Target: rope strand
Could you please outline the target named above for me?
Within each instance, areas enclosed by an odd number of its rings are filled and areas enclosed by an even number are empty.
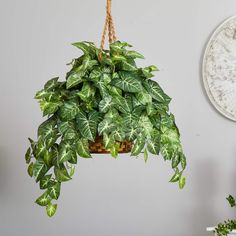
[[[100,47],[99,59],[103,58],[102,57],[102,54],[104,47],[107,31],[108,31],[109,44],[110,44],[117,40],[116,35],[115,28],[111,12],[111,4],[112,0],[107,0],[106,11],[106,18],[103,31],[101,40]]]

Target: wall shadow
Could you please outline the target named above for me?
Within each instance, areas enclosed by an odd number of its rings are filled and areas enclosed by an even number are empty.
[[[192,174],[191,187],[192,185],[191,194],[191,199],[195,204],[187,214],[187,220],[186,218],[187,223],[186,227],[189,227],[188,232],[192,232],[191,236],[197,236],[210,235],[206,231],[206,227],[214,226],[216,222],[213,222],[216,217],[215,206],[214,201],[215,203],[215,197],[218,191],[217,180],[218,173],[219,169],[216,163],[212,160],[199,160],[199,161],[195,163],[194,168],[192,168]]]
[[[10,172],[9,168],[8,167],[8,163],[6,159],[7,156],[6,153],[2,147],[0,147],[0,200],[6,192],[8,184],[9,183],[8,180],[7,175],[8,177],[8,172]]]

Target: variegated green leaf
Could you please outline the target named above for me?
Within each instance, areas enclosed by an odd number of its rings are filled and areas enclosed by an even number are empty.
[[[28,166],[27,171],[28,174],[31,178],[33,175],[33,165],[34,165],[32,161]]]
[[[55,113],[62,104],[61,102],[56,101],[52,101],[50,102],[45,100],[41,100],[40,103],[40,107],[43,112],[43,116],[49,115]]]
[[[97,67],[93,69],[90,74],[89,77],[92,81],[99,81],[102,74],[101,68],[99,67]]]
[[[64,104],[60,107],[59,111],[59,115],[62,120],[67,121],[71,120],[75,118],[79,111],[79,106],[77,102],[75,101],[67,101],[69,102],[64,102]]]
[[[71,178],[67,171],[67,170],[64,165],[60,165],[60,167],[55,167],[54,170],[55,175],[57,180],[60,182],[62,182],[69,181]]]
[[[135,140],[135,144],[134,142],[131,152],[131,155],[134,156],[138,156],[140,154],[144,147],[145,143],[145,137],[142,135],[141,135]]]
[[[150,94],[149,95],[147,91],[143,89],[143,90],[138,93],[135,94],[136,98],[141,105],[145,105],[152,102],[152,98]]]
[[[87,139],[83,138],[79,139],[76,142],[76,149],[79,156],[86,158],[91,158],[91,155],[89,149],[89,145]]]
[[[53,204],[49,203],[46,208],[47,214],[50,218],[51,217],[56,213],[57,205],[58,204]]]
[[[62,162],[68,161],[75,158],[76,154],[76,153],[73,149],[72,145],[69,142],[65,141],[61,143],[59,149],[59,154],[58,159],[59,163],[64,163]]]
[[[45,175],[40,181],[40,189],[47,189],[49,186],[51,182],[51,180],[52,174],[48,175]]]
[[[51,198],[54,199],[58,199],[60,194],[61,183],[59,182],[56,183],[48,188],[48,192]]]
[[[30,146],[27,150],[27,152],[25,154],[25,160],[27,164],[29,164],[31,159],[31,149]]]
[[[85,42],[78,42],[71,44],[74,46],[80,49],[84,52],[85,55],[95,56],[96,54],[96,46],[91,42],[87,42],[83,41]]]
[[[144,56],[141,54],[135,51],[131,50],[132,51],[127,51],[125,54],[126,57],[129,57],[135,59],[137,58],[144,59]]]
[[[137,69],[136,65],[134,64],[136,63],[132,63],[132,62],[128,60],[126,61],[122,61],[121,64],[121,69],[125,71],[136,71]]]
[[[115,142],[115,140],[113,136],[114,135],[108,135],[108,134],[104,132],[103,135],[103,144],[106,149],[109,149],[114,146]]]
[[[125,141],[125,136],[126,138],[125,133],[123,129],[117,129],[119,128],[115,129],[112,133],[112,135],[116,141],[121,141],[119,142]]]
[[[40,197],[36,199],[35,203],[36,203],[41,206],[47,206],[51,200],[51,199],[48,194],[48,191],[47,191],[43,193]]]
[[[182,153],[181,152],[180,157],[181,164],[183,171],[186,167],[187,162],[186,164],[186,158],[184,154]]]
[[[110,109],[111,109],[114,104],[112,100],[112,97],[109,96],[104,98],[100,101],[99,106],[99,110],[101,113],[105,113]]]
[[[89,98],[94,96],[96,91],[95,87],[93,87],[90,83],[86,82],[85,83],[84,81],[83,86],[80,92],[77,92],[77,95],[84,101],[88,101],[88,99],[91,99]]]
[[[117,158],[118,154],[118,152],[120,145],[119,143],[115,143],[110,149],[110,154],[111,152],[112,157]]]
[[[172,177],[170,181],[171,182],[178,182],[182,174],[181,171],[180,173],[178,169],[176,169],[175,173]]]
[[[119,111],[123,113],[132,112],[132,100],[130,96],[127,96],[125,100],[125,98],[121,96],[116,95],[114,96],[113,97],[113,101],[115,106]]]
[[[117,87],[121,89],[126,92],[130,92],[134,93],[136,92],[140,92],[141,89],[142,91],[142,86],[140,82],[132,72],[124,71],[120,71],[119,73],[119,77],[121,78],[114,78],[111,82],[112,85]]]
[[[101,122],[99,123],[98,127],[98,131],[99,135],[100,135],[104,133],[109,133],[115,129],[115,126],[112,120],[107,118],[105,119]]]
[[[161,103],[166,103],[167,105],[170,101],[171,100],[169,96],[165,94],[161,87],[160,87],[158,83],[152,80],[147,80],[143,82],[145,88],[152,97],[154,99]]]
[[[82,75],[83,77],[84,73],[82,70],[81,72],[73,73],[68,76],[66,84],[66,88],[69,89],[74,87],[81,83],[83,81],[82,79]]]
[[[118,54],[114,54],[114,56],[113,54],[111,58],[113,62],[116,62],[119,61],[117,62],[122,61],[126,61],[127,60],[126,57],[123,56]]]
[[[58,77],[54,78],[53,78],[46,82],[44,86],[44,89],[48,91],[50,91],[54,89],[59,86],[58,79],[60,78]]]
[[[97,128],[99,117],[99,115],[97,111],[91,111],[88,115],[88,117],[85,112],[80,111],[77,116],[77,123],[80,131],[84,138],[88,139],[89,140],[94,141],[97,133]]]
[[[38,161],[37,159],[33,166],[33,175],[35,178],[36,182],[37,182],[47,173],[48,169],[49,168],[45,165],[44,161],[39,159]]]
[[[177,153],[175,153],[172,158],[172,167],[173,169],[177,167],[180,162],[180,155]]]

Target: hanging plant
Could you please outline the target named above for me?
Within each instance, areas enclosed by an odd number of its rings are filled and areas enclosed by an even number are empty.
[[[169,160],[175,173],[169,182],[178,182],[181,189],[185,186],[185,179],[182,174],[186,166],[186,160],[180,142],[180,135],[174,119],[174,115],[170,113],[168,108],[171,98],[165,93],[157,82],[151,79],[154,75],[153,72],[158,71],[157,67],[152,65],[144,68],[137,67],[135,60],[144,58],[141,54],[131,49],[131,45],[125,42],[116,41],[114,26],[111,15],[111,1],[107,1],[107,16],[100,49],[96,47],[94,43],[88,42],[79,42],[72,44],[83,51],[83,55],[73,60],[70,64],[73,68],[67,73],[65,81],[59,81],[59,78],[54,78],[46,82],[43,89],[37,92],[35,98],[39,101],[41,110],[46,119],[39,127],[37,141],[29,140],[31,144],[25,155],[29,175],[34,178],[44,192],[36,201],[38,205],[46,207],[47,213],[50,217],[55,214],[57,206],[53,201],[59,199],[61,183],[71,180],[78,157],[91,158],[91,153],[110,153],[112,157],[116,158],[118,153],[131,152],[131,156],[138,156],[142,151],[146,162],[148,158],[148,153],[156,155],[161,154],[165,160]],[[107,28],[109,36],[110,49],[104,51],[103,47]]]

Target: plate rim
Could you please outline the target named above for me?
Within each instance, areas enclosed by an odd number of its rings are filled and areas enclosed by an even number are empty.
[[[211,35],[208,41],[204,51],[202,62],[202,70],[201,68],[202,77],[204,88],[209,99],[212,105],[220,114],[229,119],[233,121],[236,121],[236,116],[229,115],[224,109],[217,104],[214,98],[211,93],[205,74],[205,67],[206,57],[208,53],[209,49],[212,44],[212,42],[215,37],[219,31],[222,27],[233,19],[236,19],[236,15],[234,15],[229,17],[220,23],[215,29]]]

